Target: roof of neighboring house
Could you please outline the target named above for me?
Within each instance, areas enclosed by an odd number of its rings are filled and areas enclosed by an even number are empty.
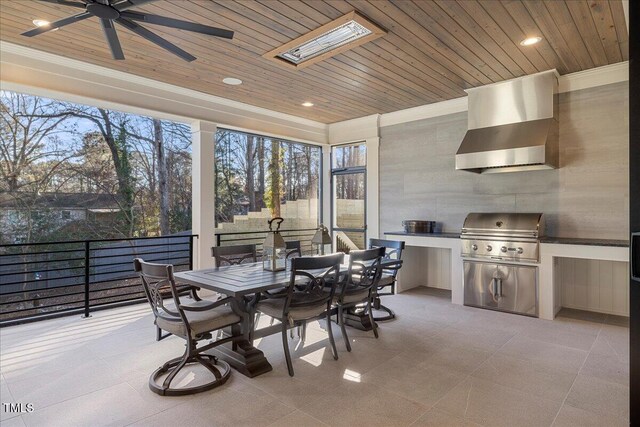
[[[36,207],[40,208],[79,209],[78,208],[119,210],[120,208],[114,195],[94,193],[41,193],[39,194],[18,192],[12,193],[0,193],[0,208],[12,208],[17,209],[32,208]]]

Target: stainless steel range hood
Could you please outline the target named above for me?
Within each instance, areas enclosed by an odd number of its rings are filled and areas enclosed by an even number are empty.
[[[557,168],[559,164],[557,99],[558,75],[555,69],[528,76],[468,90],[468,130],[456,154],[455,162],[457,170],[465,170],[477,173],[511,172]]]

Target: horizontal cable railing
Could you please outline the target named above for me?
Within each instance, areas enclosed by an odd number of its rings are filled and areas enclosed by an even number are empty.
[[[193,246],[195,235],[182,234],[158,237],[88,240],[0,245],[0,326],[4,326],[77,312],[88,318],[92,310],[118,305],[136,303],[146,299],[138,275],[133,271],[133,259],[139,257],[149,262],[174,265],[176,271],[193,269]]]
[[[262,251],[262,246],[266,237],[269,232],[268,230],[261,230],[259,231],[233,232],[216,232],[216,242],[217,246],[227,246],[245,244],[256,244],[259,256]],[[303,229],[284,229],[279,231],[285,241],[300,241],[301,247],[301,251],[303,255],[312,255],[315,251],[311,241],[318,228],[305,228]]]

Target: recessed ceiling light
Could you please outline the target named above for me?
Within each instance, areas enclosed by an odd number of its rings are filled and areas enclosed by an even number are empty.
[[[307,107],[311,107],[315,105],[311,102],[307,102],[309,101],[302,103],[302,106]]]
[[[542,37],[537,36],[535,37],[530,37],[523,40],[519,43],[523,46],[528,46],[533,45],[541,41],[542,39]]]
[[[223,82],[224,83],[228,85],[239,85],[243,83],[242,80],[236,78],[228,77],[227,77],[222,80]]]

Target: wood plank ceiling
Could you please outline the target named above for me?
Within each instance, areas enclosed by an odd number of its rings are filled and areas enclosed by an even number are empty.
[[[162,0],[134,9],[234,30],[236,36],[230,41],[152,25],[147,27],[199,58],[188,64],[119,26],[118,31],[126,57],[125,61],[112,61],[98,21],[92,18],[31,39],[18,34],[33,27],[32,19],[56,20],[78,12],[74,8],[35,1],[1,0],[0,5],[0,39],[64,56],[258,106],[327,123],[378,113],[388,112],[464,96],[464,89],[555,68],[563,74],[628,60],[628,35],[621,1],[573,0],[566,1],[462,0],[411,1],[407,0],[264,0],[256,1]],[[290,70],[261,57],[265,53],[352,10],[357,10],[387,30],[388,35],[301,70]],[[523,47],[518,43],[528,36],[540,36],[544,39],[538,45]],[[244,85],[231,87],[223,84],[222,79],[229,76],[243,79]],[[305,100],[315,103],[311,108],[300,107]]]

